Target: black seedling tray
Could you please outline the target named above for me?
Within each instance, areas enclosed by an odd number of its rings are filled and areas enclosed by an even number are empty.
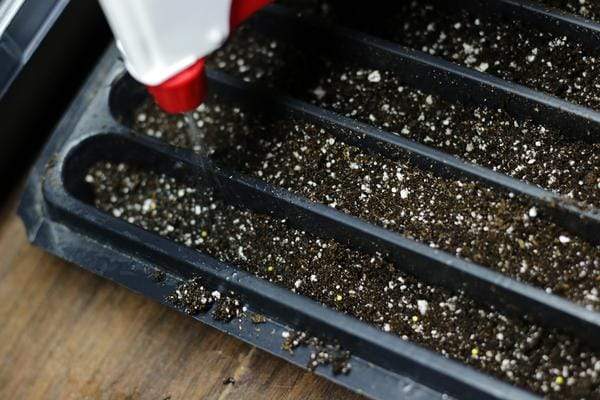
[[[127,76],[114,48],[110,48],[64,117],[30,176],[19,212],[25,222],[31,241],[55,254],[171,307],[165,299],[183,280],[200,275],[211,289],[232,290],[242,298],[249,310],[269,317],[258,332],[247,318],[223,324],[206,314],[193,317],[298,365],[305,366],[309,350],[299,349],[294,356],[281,349],[282,331],[293,329],[317,332],[351,352],[352,373],[334,376],[329,369],[321,368],[315,372],[342,385],[373,398],[399,398],[416,399],[439,398],[444,393],[460,398],[527,399],[535,396],[364,323],[324,307],[319,304],[210,257],[97,210],[92,204],[92,194],[84,179],[87,169],[99,161],[125,162],[172,176],[190,185],[225,188],[233,205],[278,217],[285,217],[292,226],[351,245],[364,251],[391,254],[397,265],[426,282],[465,292],[480,301],[493,305],[501,312],[528,318],[541,325],[564,329],[597,348],[600,335],[600,315],[564,299],[335,210],[259,181],[216,167],[193,152],[172,147],[154,139],[133,134],[130,127],[135,109],[147,99],[144,89]],[[594,141],[600,130],[600,114],[535,91],[360,33],[311,21],[303,23],[282,7],[270,7],[252,22],[261,29],[302,46],[312,46],[337,57],[365,62],[376,68],[397,69],[416,87],[450,100],[500,106],[517,116],[569,128],[573,135]],[[389,133],[309,104],[251,86],[220,72],[209,71],[210,90],[221,98],[289,118],[299,118],[330,127],[340,140],[391,158],[408,155],[411,163],[440,175],[475,179],[503,190],[521,194],[547,210],[555,222],[583,237],[597,241],[600,233],[600,215],[592,210],[584,210],[549,192]],[[167,274],[166,282],[158,283],[150,277],[159,270]],[[211,172],[211,179],[204,179],[206,164]],[[523,9],[525,14],[537,11],[531,7]],[[489,0],[495,4],[516,2]],[[506,12],[517,12],[507,5]]]

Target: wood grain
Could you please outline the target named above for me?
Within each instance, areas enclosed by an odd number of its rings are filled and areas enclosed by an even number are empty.
[[[22,223],[14,213],[17,195],[0,212],[0,399],[207,399],[237,399],[244,398],[279,399],[356,399],[360,398],[325,380],[223,334],[46,253],[28,244]],[[226,385],[222,381],[231,376],[237,383]]]

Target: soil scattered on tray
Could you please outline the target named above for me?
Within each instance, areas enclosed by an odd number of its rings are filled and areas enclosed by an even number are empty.
[[[591,310],[600,308],[600,248],[572,235],[550,221],[544,210],[522,199],[469,180],[445,179],[419,169],[404,161],[393,161],[377,155],[368,154],[337,139],[330,129],[299,121],[262,119],[255,115],[251,117],[242,110],[225,106],[204,105],[196,115],[205,128],[206,140],[215,159],[228,166],[318,202],[322,203],[440,249],[488,267],[584,305]],[[185,136],[176,129],[176,118],[148,113],[145,122],[159,128],[167,141],[175,143]],[[152,129],[145,125],[142,132]]]
[[[517,385],[554,398],[594,398],[600,396],[600,357],[576,339],[526,322],[508,317],[474,302],[461,293],[451,293],[441,288],[427,285],[404,273],[380,255],[369,255],[350,249],[335,241],[319,239],[307,233],[288,227],[284,221],[223,205],[211,192],[202,192],[165,176],[150,172],[143,172],[122,164],[101,163],[91,169],[86,179],[95,192],[95,205],[106,212],[161,235],[235,265],[260,277],[312,298],[328,306],[438,352],[445,356],[473,366]],[[196,279],[177,291],[174,299],[192,312],[204,309],[213,299],[209,291]]]
[[[267,318],[263,315],[256,313],[252,313],[251,318],[252,323],[257,324],[262,324],[267,322]]]
[[[599,52],[584,48],[582,44],[549,31],[539,30],[524,20],[493,13],[488,17],[483,13],[475,13],[446,0],[389,2],[381,0],[366,8],[361,1],[328,1],[326,17],[342,25],[365,32],[461,65],[536,89],[581,105],[600,110],[600,69],[598,65]],[[310,11],[324,9],[318,0],[314,6],[308,6]]]
[[[600,22],[600,3],[596,0],[536,0],[533,2],[561,11],[581,16],[581,17],[592,20],[596,22]]]
[[[322,365],[324,366],[331,365],[334,375],[347,374],[351,371],[350,356],[350,352],[344,350],[338,345],[327,344],[322,340],[314,336],[310,336],[305,332],[294,331],[292,332],[284,332],[285,336],[284,341],[281,348],[293,354],[294,350],[299,347],[309,347],[311,350],[307,367],[312,372]]]
[[[182,309],[187,315],[195,315],[206,312],[212,307],[214,300],[209,290],[203,284],[202,280],[198,277],[182,283],[168,299],[172,304]]]
[[[164,283],[164,282],[166,279],[166,274],[164,271],[158,270],[153,270],[149,275],[152,280],[157,283]]]
[[[212,307],[212,315],[215,320],[223,322],[229,322],[235,318],[240,318],[244,312],[244,306],[237,296],[231,291],[224,293],[214,290],[212,291],[205,287],[201,278],[197,277],[184,282],[178,286],[172,294],[168,296],[167,300],[190,316],[208,312]]]
[[[245,309],[233,291],[229,291],[227,295],[217,291],[213,291],[209,294],[200,277],[195,277],[179,285],[167,299],[174,305],[189,315],[195,315],[208,311],[214,303],[211,314],[216,321],[229,322],[244,315]],[[282,348],[292,354],[297,347],[310,347],[311,351],[307,366],[310,371],[314,371],[320,366],[326,366],[331,365],[334,375],[347,374],[351,371],[350,359],[351,355],[349,351],[343,350],[339,345],[330,344],[314,336],[309,336],[306,332],[282,331],[283,340]],[[250,317],[253,324],[261,324],[266,322],[267,318],[262,315],[254,313]],[[234,378],[228,378],[222,383],[227,384],[235,384]]]
[[[218,299],[212,312],[213,318],[218,321],[225,322],[229,322],[235,318],[239,318],[244,314],[242,302],[237,298],[233,292],[229,292],[228,294],[222,294],[218,292],[213,292],[213,296],[218,296],[217,299]]]

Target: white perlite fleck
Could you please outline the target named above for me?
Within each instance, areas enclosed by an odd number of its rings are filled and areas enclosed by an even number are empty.
[[[370,72],[368,76],[368,81],[373,83],[377,83],[381,81],[381,75],[379,71],[377,70]]]
[[[146,199],[143,204],[142,207],[142,212],[146,213],[156,208],[156,205],[154,200],[152,199]]]
[[[501,362],[501,370],[503,371],[507,371],[511,369],[511,363],[509,359],[503,359]]]
[[[218,300],[220,299],[221,295],[221,293],[220,292],[215,290],[211,294],[212,297]]]
[[[565,244],[569,243],[571,240],[570,238],[564,235],[560,235],[559,238],[560,243]]]
[[[532,207],[529,211],[528,213],[529,217],[534,218],[538,216],[536,207]]]
[[[406,189],[402,189],[400,192],[400,195],[402,199],[406,199],[408,197],[409,193],[410,192]]]
[[[313,93],[318,100],[320,100],[324,98],[326,94],[326,91],[320,86],[319,86],[313,90]]]
[[[486,72],[488,70],[489,66],[489,64],[485,62],[482,62],[476,69],[481,72]]]
[[[428,302],[425,300],[417,300],[417,306],[420,314],[424,316],[427,313],[428,309]]]
[[[391,328],[390,324],[386,323],[383,325],[383,329],[385,332],[389,332],[391,329]]]
[[[282,337],[284,338],[288,338],[290,335],[291,334],[287,331],[283,331],[281,334]]]
[[[238,249],[238,256],[243,260],[247,260],[247,258],[244,253],[243,251],[243,247],[241,246],[239,246]]]

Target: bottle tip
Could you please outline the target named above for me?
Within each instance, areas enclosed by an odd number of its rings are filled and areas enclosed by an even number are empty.
[[[200,58],[197,62],[161,84],[154,86],[148,86],[148,90],[154,98],[156,102],[165,112],[173,114],[186,112],[196,109],[204,100],[206,96],[206,91],[205,60]]]

